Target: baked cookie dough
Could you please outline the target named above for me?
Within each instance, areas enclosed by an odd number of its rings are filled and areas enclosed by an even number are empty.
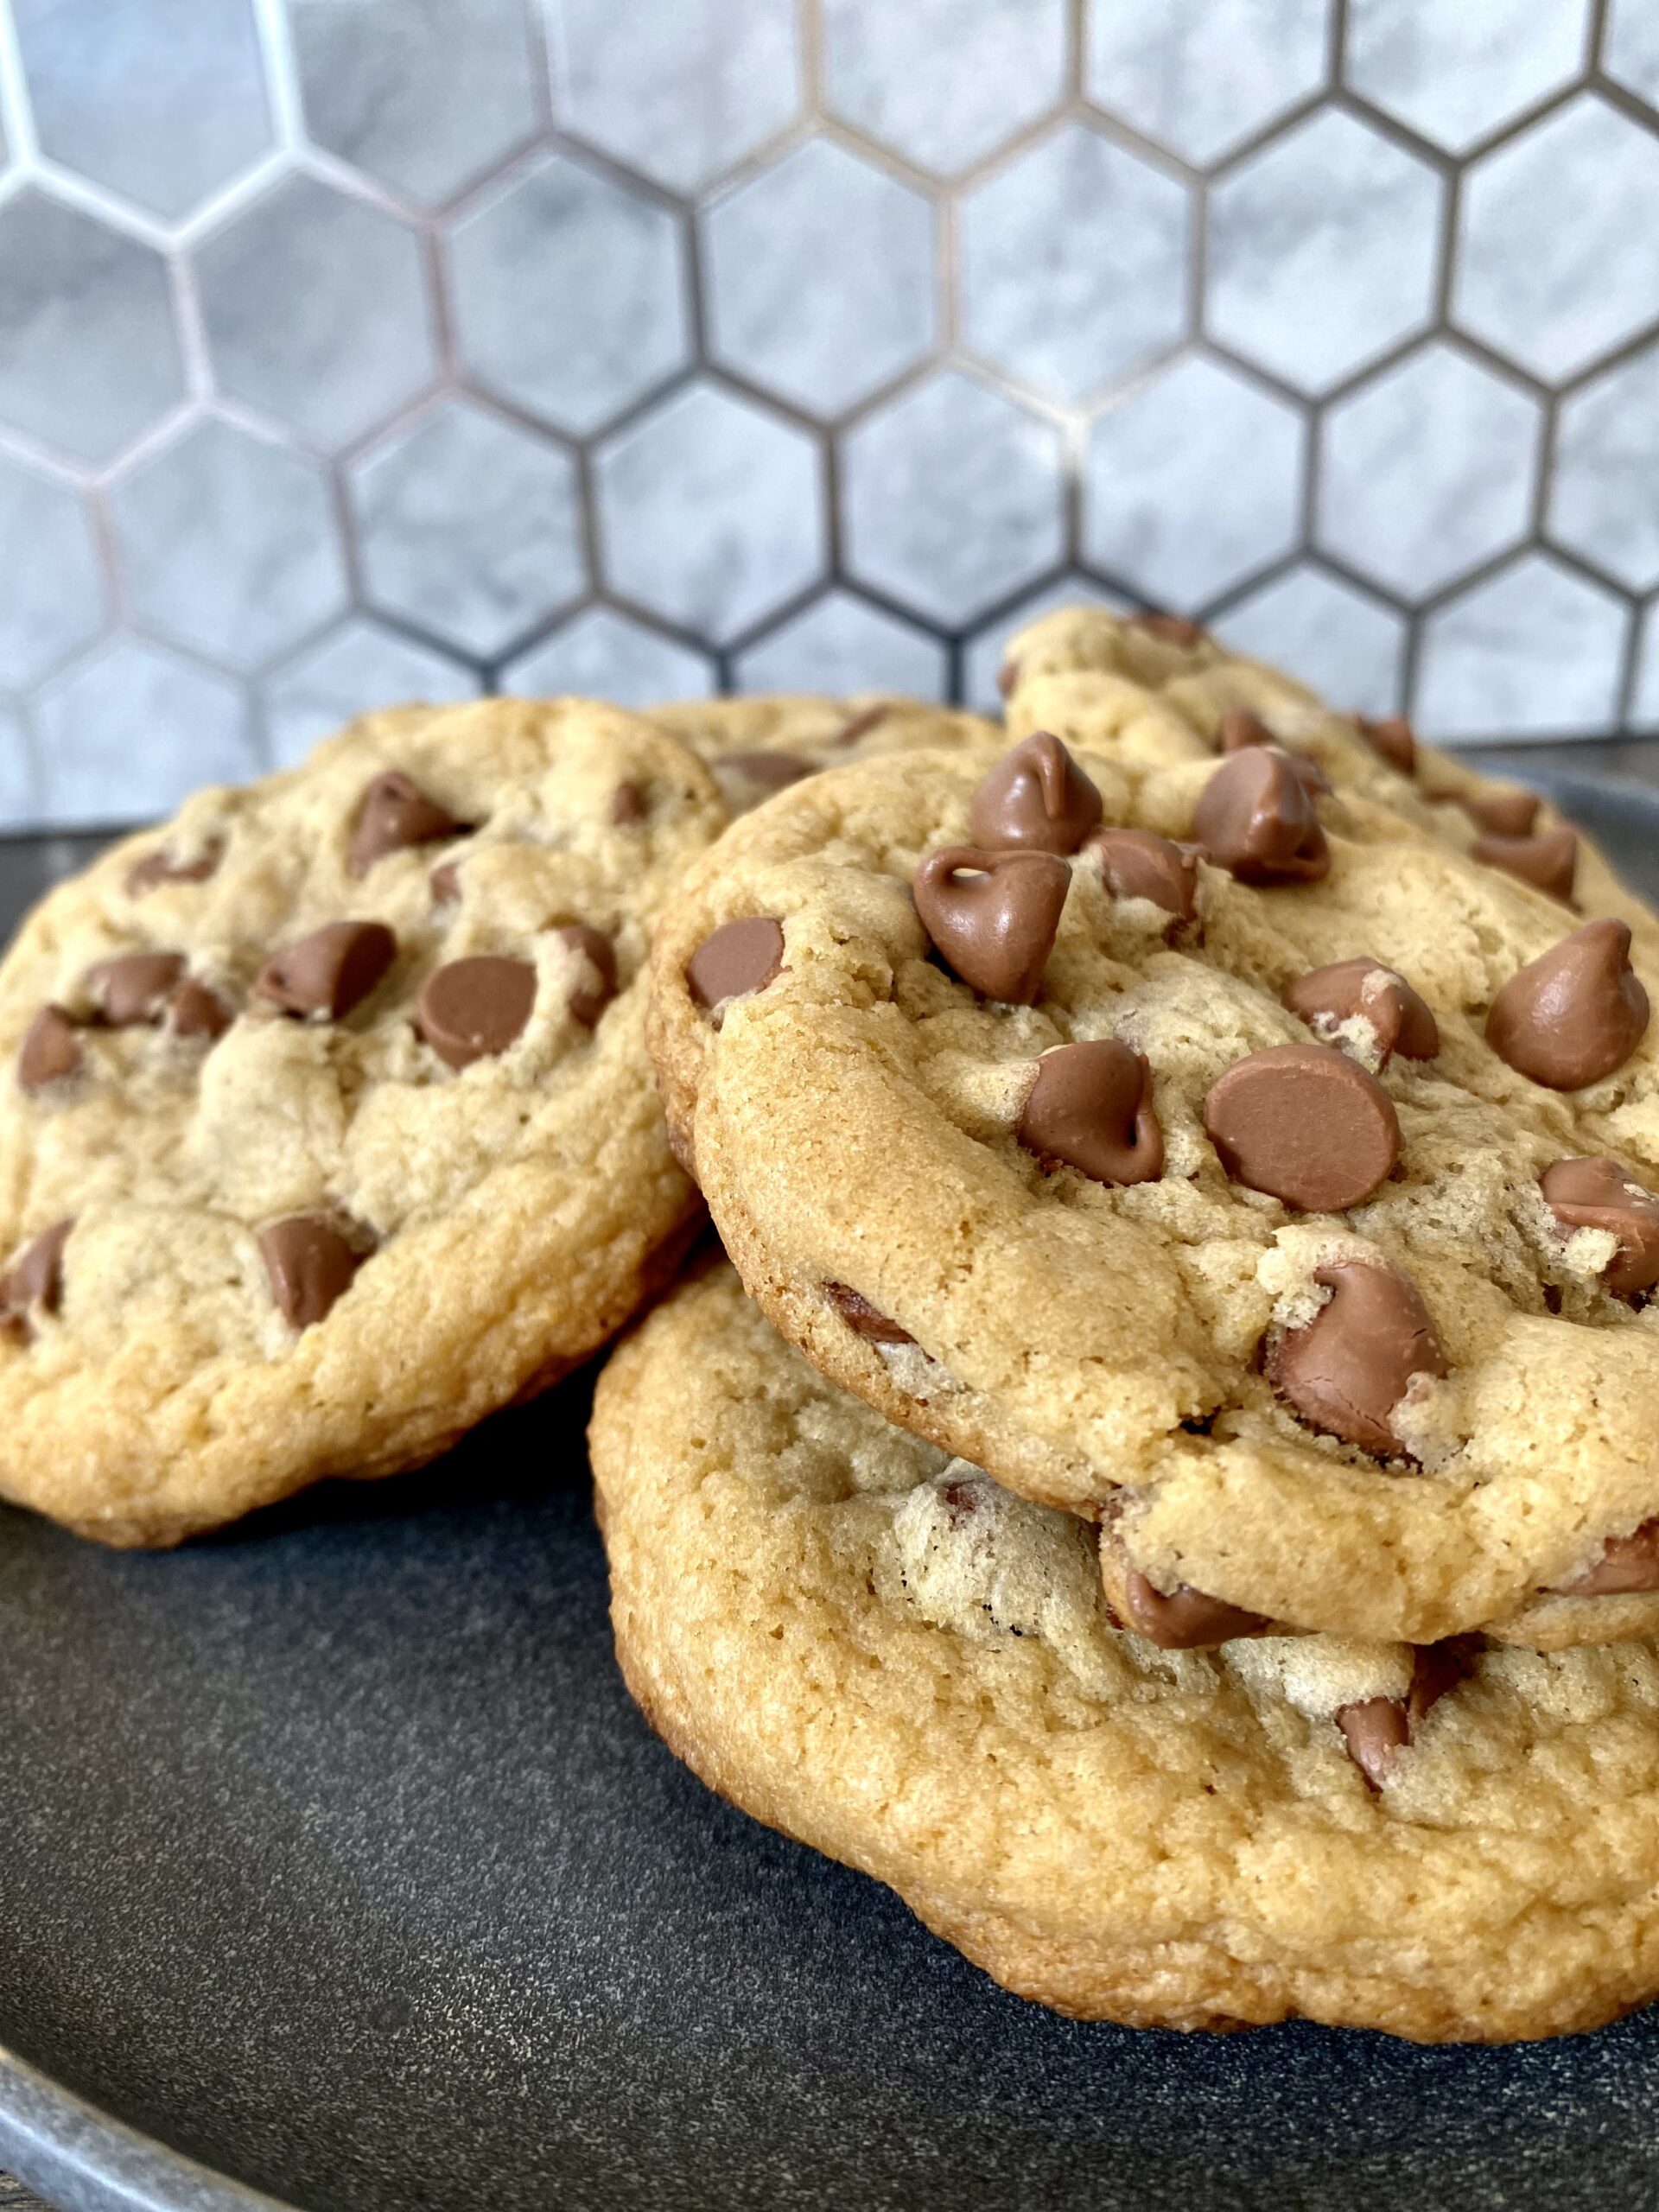
[[[1659,1656],[1630,1643],[1554,1654],[1469,1647],[1430,1654],[1325,1638],[1232,1642],[1216,1653],[1165,1651],[1109,1626],[1084,1522],[1021,1501],[834,1389],[777,1338],[723,1268],[679,1288],[613,1356],[601,1379],[590,1437],[620,1658],[631,1690],[665,1741],[713,1788],[760,1820],[892,1885],[925,1923],[1014,1992],[1082,2017],[1190,2029],[1270,2022],[1294,2014],[1425,2040],[1508,2040],[1592,2027],[1652,1997],[1659,1978]]]
[[[761,695],[674,702],[651,709],[652,716],[690,746],[709,766],[733,813],[746,811],[787,785],[821,768],[881,753],[926,747],[996,743],[1001,734],[998,725],[977,715],[874,691],[842,699],[814,695]]]
[[[643,719],[590,703],[498,701],[366,716],[299,767],[245,789],[202,791],[167,826],[130,837],[35,911],[0,969],[0,1493],[111,1544],[169,1544],[331,1474],[380,1475],[427,1459],[493,1409],[556,1378],[619,1327],[679,1250],[699,1209],[671,1152],[644,1040],[647,933],[669,883],[726,819],[710,776],[687,748]]]
[[[1109,1522],[1112,1551],[1166,1600],[1197,1595],[1279,1626],[1427,1644],[1478,1628],[1551,1645],[1627,1636],[1654,1625],[1659,1471],[1659,1042],[1621,921],[1584,918],[1356,791],[1313,793],[1285,753],[1262,746],[1163,767],[1065,749],[1047,737],[1004,755],[926,753],[868,760],[798,785],[733,827],[671,899],[654,942],[652,1042],[671,1125],[747,1287],[828,1376],[1028,1497]]]

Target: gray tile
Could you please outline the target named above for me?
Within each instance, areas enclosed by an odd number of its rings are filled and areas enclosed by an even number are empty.
[[[257,160],[272,139],[260,50],[250,0],[12,0],[12,11],[39,146],[47,156],[165,218],[180,219]]]
[[[1086,88],[1091,99],[1197,165],[1213,162],[1319,88],[1326,75],[1329,41],[1328,0],[1164,0],[1156,10],[1123,4],[1123,0],[1094,0],[1089,19]]]
[[[232,668],[252,669],[345,610],[350,592],[327,478],[319,465],[279,445],[217,420],[206,418],[113,484],[108,499],[127,601],[137,623]]]
[[[1014,608],[999,613],[973,636],[964,649],[963,658],[963,696],[968,707],[1000,716],[1002,702],[997,679],[1005,661],[1008,640],[1019,631],[1046,613],[1077,607],[1104,606],[1122,613],[1130,610],[1131,602],[1105,589],[1087,576],[1069,575],[1022,599]]]
[[[525,0],[397,0],[397,4],[365,6],[363,0],[286,0],[301,79],[306,129],[312,140],[412,201],[429,206],[447,200],[529,138],[537,122]]]
[[[0,544],[8,551],[6,589],[0,595],[0,687],[25,690],[95,638],[108,617],[108,594],[99,552],[85,498],[69,485],[0,458]]]
[[[1462,326],[1547,379],[1569,376],[1659,316],[1659,139],[1594,96],[1584,94],[1476,164],[1465,178],[1452,311]]]
[[[1529,524],[1542,429],[1542,410],[1534,398],[1445,342],[1435,340],[1332,408],[1325,416],[1317,531],[1322,546],[1408,599],[1425,596],[1524,537]]]
[[[725,643],[812,582],[821,572],[826,556],[821,458],[815,441],[775,416],[712,385],[697,384],[672,397],[601,448],[594,462],[602,562],[607,581],[622,595],[719,643]]]
[[[1186,188],[1083,124],[1069,122],[965,197],[959,208],[963,335],[969,348],[1010,373],[1063,399],[1079,400],[1179,341],[1185,330],[1192,209]]]
[[[1560,409],[1548,521],[1552,536],[1619,581],[1641,590],[1659,584],[1659,347],[1650,347],[1581,387]]]
[[[262,686],[266,722],[275,764],[289,766],[302,759],[315,744],[360,713],[411,700],[442,704],[475,696],[480,685],[473,671],[431,647],[420,645],[366,617],[353,616],[321,640],[294,656]]]
[[[928,349],[937,334],[931,210],[923,196],[838,147],[817,138],[741,186],[702,216],[706,310],[711,351],[719,362],[818,413],[834,414],[877,388]]]
[[[0,207],[0,420],[79,461],[104,463],[165,415],[184,395],[183,372],[164,263],[151,249],[30,188]]]
[[[167,813],[202,784],[245,780],[259,770],[250,739],[246,700],[240,684],[204,671],[165,648],[123,638],[53,680],[35,696],[35,709],[41,818],[62,828],[152,818]]]
[[[215,377],[220,390],[264,410],[324,449],[337,449],[375,427],[433,380],[435,365],[429,301],[416,239],[396,218],[308,176],[295,175],[227,223],[199,249],[196,257],[203,315]]]
[[[638,192],[625,189],[582,165],[555,154],[520,176],[454,229],[449,251],[457,351],[463,368],[478,385],[577,435],[590,432],[638,400],[689,361],[690,349],[683,238],[679,219]]]
[[[1319,690],[1338,707],[1375,714],[1395,711],[1400,706],[1405,624],[1399,616],[1355,588],[1307,563],[1300,563],[1283,575],[1247,596],[1213,623],[1217,635],[1237,650],[1277,664]]]
[[[1436,143],[1461,153],[1517,115],[1571,82],[1584,67],[1589,0],[1349,0],[1345,73],[1351,86]]]
[[[353,465],[347,481],[367,598],[372,603],[466,651],[487,658],[498,654],[580,594],[587,585],[575,465],[564,449],[467,401],[445,400],[417,423],[395,434]]]
[[[1369,125],[1329,108],[1295,126],[1217,185],[1210,205],[1208,327],[1212,334],[1300,389],[1321,393],[1427,322],[1433,305],[1441,186],[1432,169]]]
[[[21,716],[10,707],[0,707],[0,834],[35,829],[40,819],[36,780],[28,735]]]
[[[1054,427],[955,371],[940,372],[871,416],[842,440],[844,538],[847,564],[856,578],[944,625],[963,624],[1058,564],[1064,552],[1060,441]]]
[[[599,696],[626,707],[641,708],[675,698],[707,696],[716,689],[713,661],[627,616],[595,606],[575,616],[501,671],[501,690],[520,696]]]
[[[669,188],[695,192],[788,124],[800,99],[793,0],[545,0],[556,114],[575,133]]]
[[[982,158],[1059,99],[1063,89],[1066,41],[1065,0],[823,0],[823,20],[824,99],[830,111],[930,171],[950,175]]]
[[[1605,733],[1613,728],[1629,620],[1628,609],[1611,594],[1567,570],[1546,555],[1529,554],[1435,611],[1425,623],[1414,715],[1421,734],[1438,740],[1504,739]]]
[[[925,633],[845,591],[833,588],[804,611],[788,619],[736,658],[737,683],[740,690],[843,693],[875,689],[934,700],[944,696],[948,673],[944,649]]]
[[[1234,370],[1205,358],[1188,356],[1165,368],[1098,418],[1090,430],[1084,474],[1084,545],[1090,562],[1134,586],[1153,605],[1189,612],[1294,550],[1299,537],[1306,435],[1301,414]]]
[[[1607,73],[1650,105],[1659,104],[1659,14],[1648,0],[1611,0],[1604,39],[1604,66]]]
[[[1630,727],[1641,733],[1659,733],[1659,603],[1649,606],[1640,621],[1635,688],[1630,711]]]

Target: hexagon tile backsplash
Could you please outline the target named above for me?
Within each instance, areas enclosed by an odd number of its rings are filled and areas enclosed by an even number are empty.
[[[1659,729],[1659,13],[1656,0],[0,0],[0,828],[99,823],[155,814],[194,785],[289,760],[352,711],[392,698],[577,689],[637,702],[718,688],[890,687],[990,702],[1003,639],[1033,612],[1075,596],[1192,612],[1358,708],[1408,710],[1450,742]]]

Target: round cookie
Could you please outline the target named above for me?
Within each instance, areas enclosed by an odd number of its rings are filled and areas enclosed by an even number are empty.
[[[891,752],[948,745],[996,743],[1001,734],[998,725],[974,714],[873,691],[840,699],[814,695],[761,695],[674,702],[650,709],[652,717],[690,746],[709,766],[733,813],[747,811],[779,789],[823,767]]]
[[[0,966],[0,1493],[113,1544],[169,1544],[331,1474],[380,1475],[427,1459],[489,1412],[554,1380],[607,1338],[671,1266],[700,1209],[671,1154],[645,1045],[647,932],[669,884],[726,818],[709,772],[683,746],[645,721],[598,704],[493,701],[367,716],[289,772],[242,790],[204,790],[168,825],[130,837],[42,902]]]
[[[1233,1642],[1217,1653],[1166,1651],[1111,1629],[1100,1601],[1086,1525],[1018,1499],[830,1386],[775,1336],[723,1268],[683,1285],[613,1356],[600,1381],[590,1439],[621,1668],[652,1726],[707,1783],[756,1817],[891,1885],[929,1926],[1015,1992],[1080,2017],[1192,2029],[1269,2022],[1294,2014],[1425,2040],[1505,2040],[1592,2027],[1649,1999],[1659,1987],[1659,1661],[1649,1646],[1424,1654],[1327,1638]]]
[[[1659,1574],[1645,1527],[1659,1512],[1659,1316],[1638,1280],[1659,1279],[1659,1046],[1615,920],[1575,928],[1554,901],[1354,793],[1313,798],[1271,747],[1158,770],[1029,741],[1012,756],[913,753],[828,772],[734,825],[671,900],[654,942],[652,1044],[671,1123],[743,1281],[779,1327],[832,1379],[1030,1497],[1112,1523],[1113,1542],[1163,1596],[1191,1592],[1294,1628],[1428,1643],[1480,1627],[1554,1645],[1652,1625]],[[1065,852],[1014,842],[1033,827]]]

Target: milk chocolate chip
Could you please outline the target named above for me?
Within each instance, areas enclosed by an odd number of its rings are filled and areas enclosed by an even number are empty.
[[[827,1298],[841,1319],[855,1334],[871,1342],[893,1344],[914,1343],[913,1337],[850,1287],[839,1281],[826,1281],[823,1286]]]
[[[1020,662],[1016,658],[1005,661],[999,671],[997,680],[997,688],[1000,695],[1005,701],[1011,696],[1020,679]]]
[[[331,1220],[319,1214],[298,1214],[276,1221],[259,1232],[259,1243],[275,1303],[287,1320],[300,1331],[324,1319],[350,1285],[363,1260]]]
[[[1230,755],[1208,780],[1193,810],[1193,836],[1208,855],[1244,883],[1261,884],[1314,881],[1329,873],[1328,845],[1307,792],[1287,756],[1274,748],[1252,747]]]
[[[1509,874],[1565,902],[1571,903],[1580,841],[1572,828],[1563,825],[1531,836],[1482,835],[1474,840],[1470,850],[1475,859]]]
[[[1631,932],[1624,922],[1608,917],[1590,922],[1522,969],[1504,985],[1491,1006],[1485,1027],[1486,1039],[1499,1057],[1517,1071],[1551,1089],[1571,1091],[1595,1083],[1625,1064],[1645,1033],[1649,1015],[1648,995],[1629,964]]]
[[[528,962],[497,956],[475,956],[445,964],[434,971],[423,985],[417,1001],[416,1024],[420,1035],[450,1067],[460,1070],[481,1058],[501,1054],[519,1037],[530,1019],[536,994],[536,970]]]
[[[688,961],[685,971],[690,993],[699,1006],[715,1015],[728,1000],[743,997],[765,988],[781,972],[785,946],[784,932],[776,918],[749,916],[722,925],[704,939]]]
[[[1559,1222],[1569,1232],[1586,1228],[1611,1232],[1618,1239],[1617,1249],[1603,1274],[1604,1287],[1614,1296],[1628,1297],[1652,1287],[1659,1280],[1659,1200],[1610,1157],[1594,1156],[1561,1160],[1548,1166],[1540,1179],[1543,1197]]]
[[[970,806],[969,830],[976,844],[985,849],[1026,849],[1065,855],[1075,852],[1088,832],[1101,821],[1103,808],[1099,791],[1056,736],[1039,731],[1019,744],[995,766],[977,787]]]
[[[174,994],[167,1008],[166,1018],[168,1031],[180,1039],[216,1040],[229,1027],[233,1015],[212,990],[195,979],[187,978]]]
[[[139,897],[165,882],[200,882],[207,880],[215,873],[222,856],[222,848],[214,843],[193,861],[181,861],[171,859],[164,849],[158,848],[137,861],[128,873],[125,887],[130,896]]]
[[[1146,899],[1180,920],[1192,920],[1196,911],[1197,853],[1154,833],[1135,828],[1108,827],[1095,831],[1084,842],[1083,855],[1098,862],[1105,887],[1116,899]]]
[[[1399,973],[1368,955],[1311,970],[1289,986],[1283,1002],[1321,1037],[1329,1039],[1341,1025],[1359,1016],[1374,1031],[1379,1058],[1384,1065],[1396,1050],[1405,1058],[1427,1060],[1440,1049],[1438,1028],[1433,1011]]]
[[[406,774],[390,770],[373,779],[363,795],[348,846],[347,871],[354,879],[363,877],[380,858],[392,852],[464,834],[467,826],[454,820],[447,811],[426,797]]]
[[[1374,718],[1360,715],[1355,717],[1360,733],[1376,753],[1401,774],[1412,777],[1416,770],[1416,745],[1411,724],[1403,715]]]
[[[17,1064],[17,1080],[23,1091],[30,1094],[76,1072],[81,1063],[80,1044],[74,1022],[63,1008],[49,1003],[38,1010],[23,1037]]]
[[[785,787],[815,772],[815,763],[773,750],[759,749],[725,755],[721,765],[736,771],[770,793]]]
[[[1509,839],[1524,838],[1532,832],[1541,801],[1537,794],[1520,788],[1503,788],[1476,793],[1453,794],[1456,802],[1481,830],[1492,836]]]
[[[331,1020],[342,1018],[365,999],[383,978],[396,955],[396,941],[391,931],[378,922],[342,922],[327,925],[280,950],[268,960],[253,986],[255,994],[273,1002],[284,1012],[301,1017],[321,1014]]]
[[[461,894],[458,861],[449,861],[440,864],[431,871],[429,879],[429,891],[435,905],[440,906],[459,903]]]
[[[610,817],[613,825],[618,827],[635,826],[644,821],[647,811],[644,798],[638,785],[630,779],[618,784],[612,794]]]
[[[1138,1570],[1128,1568],[1123,1578],[1123,1599],[1128,1627],[1160,1648],[1173,1649],[1206,1649],[1233,1639],[1260,1634],[1268,1624],[1264,1617],[1243,1610],[1182,1583],[1168,1595],[1160,1592]]]
[[[1304,1211],[1336,1211],[1362,1204],[1383,1183],[1400,1156],[1402,1138],[1392,1100],[1374,1077],[1343,1053],[1324,1047],[1291,1045],[1261,1050],[1232,1065],[1210,1090],[1204,1104],[1204,1124],[1230,1177]]]
[[[880,701],[866,708],[842,726],[830,742],[838,747],[850,746],[887,717],[893,710],[890,702]]]
[[[1447,1363],[1415,1284],[1385,1263],[1348,1260],[1319,1269],[1313,1281],[1333,1294],[1306,1326],[1287,1332],[1269,1344],[1265,1364],[1268,1380],[1300,1415],[1315,1427],[1381,1456],[1401,1456],[1402,1448],[1390,1421],[1414,1374],[1445,1376]]]
[[[1659,1590],[1659,1519],[1649,1519],[1625,1535],[1607,1540],[1593,1566],[1552,1594],[1586,1596],[1646,1593]]]
[[[1456,1637],[1414,1650],[1410,1688],[1405,1699],[1375,1698],[1340,1707],[1334,1716],[1352,1759],[1373,1789],[1380,1789],[1431,1708],[1471,1672],[1478,1639]]]
[[[1164,1150],[1161,1132],[1152,1106],[1149,1067],[1145,1057],[1115,1039],[1062,1046],[1042,1055],[1017,1126],[1019,1141],[1046,1162],[1065,1165],[1104,1185],[1126,1185],[1155,1179],[1162,1173]]]
[[[1228,710],[1222,715],[1217,730],[1217,748],[1224,755],[1256,746],[1270,746],[1275,743],[1274,734],[1257,715],[1247,709],[1235,708]]]
[[[1190,648],[1202,643],[1205,634],[1202,626],[1192,620],[1160,611],[1147,611],[1128,617],[1131,626],[1143,630],[1160,641],[1179,647]]]
[[[168,1000],[183,978],[186,964],[183,957],[174,952],[140,952],[111,958],[95,963],[82,978],[81,988],[104,1023],[118,1028],[158,1020]]]
[[[568,1001],[573,1018],[590,1028],[617,992],[615,950],[609,938],[590,925],[579,924],[562,927],[556,932],[560,941],[587,962],[596,973],[597,983],[581,980],[571,991]]]
[[[995,852],[961,846],[938,851],[925,857],[912,882],[915,909],[934,945],[956,975],[987,997],[1011,1003],[1032,1004],[1039,992],[1044,966],[1054,942],[1071,879],[1065,860],[1036,851]]]
[[[63,1250],[74,1223],[73,1216],[54,1224],[29,1243],[0,1277],[0,1317],[16,1334],[26,1334],[29,1309],[37,1305],[45,1312],[56,1313],[61,1301]]]

